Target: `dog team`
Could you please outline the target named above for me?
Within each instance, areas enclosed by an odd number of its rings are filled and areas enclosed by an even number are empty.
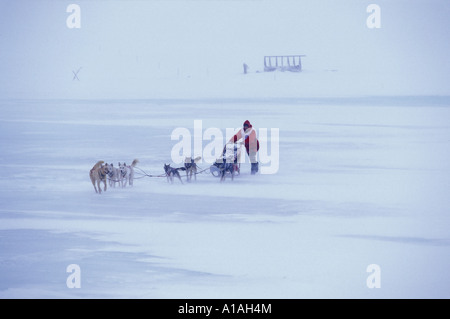
[[[175,177],[183,184],[179,171],[186,171],[186,178],[189,183],[192,179],[193,175],[196,181],[197,170],[198,168],[197,164],[201,159],[200,155],[194,159],[191,157],[186,157],[185,160],[184,167],[175,168],[168,164],[164,164],[164,168],[165,174],[169,183],[173,183]],[[230,176],[233,181],[236,171],[239,175],[240,171],[239,165],[237,163],[238,159],[236,153],[227,158],[224,153],[222,160],[214,162],[214,164],[219,172],[220,180],[221,182],[225,181],[228,172]]]
[[[127,182],[131,186],[133,186],[134,174],[134,168],[139,161],[136,158],[131,165],[126,165],[126,163],[118,163],[118,167],[116,167],[112,164],[104,163],[104,161],[98,161],[93,167],[90,171],[90,178],[96,192],[97,194],[102,192],[100,185],[102,182],[104,185],[104,191],[108,190],[107,189],[107,180],[110,187],[115,187],[117,182],[122,188],[127,186]]]
[[[220,180],[224,181],[228,172],[233,181],[235,173],[240,173],[240,166],[237,157],[240,157],[239,149],[236,144],[244,145],[251,163],[251,174],[253,175],[258,172],[257,152],[259,151],[259,143],[252,125],[247,119],[243,124],[243,126],[226,144],[222,153],[223,158],[210,167],[221,177]],[[122,187],[126,187],[127,182],[132,187],[134,176],[134,168],[138,161],[136,158],[129,167],[124,163],[119,163],[117,168],[112,164],[104,163],[104,161],[98,161],[90,171],[90,178],[96,192],[101,193],[100,183],[104,183],[104,192],[107,188],[107,179],[111,187],[115,187],[115,183],[119,183]],[[181,183],[183,183],[180,175],[179,170],[186,171],[187,182],[192,180],[193,175],[196,181],[197,169],[197,162],[202,159],[200,156],[193,159],[188,156],[185,160],[184,167],[174,168],[167,164],[164,164],[165,175],[168,182],[173,183],[174,178],[178,178]],[[226,156],[227,144],[234,144],[234,156],[229,158]]]
[[[191,158],[193,157],[186,157],[185,160],[184,167],[174,168],[169,165],[171,164],[164,164],[164,169],[167,179],[168,182],[173,183],[174,177],[178,178],[181,183],[183,183],[181,179],[181,177],[178,171],[180,170],[185,171],[186,171],[186,177],[188,182],[192,181],[192,177],[193,175],[196,181],[197,170],[198,168],[197,164],[201,159],[200,155],[194,159]]]
[[[135,159],[130,166],[119,162],[117,168],[112,164],[105,163],[104,161],[98,161],[90,171],[90,178],[96,192],[101,194],[102,190],[100,184],[103,183],[103,190],[107,191],[107,182],[109,182],[109,187],[111,188],[115,187],[117,182],[122,188],[126,187],[128,182],[128,186],[133,186],[134,174],[134,168],[139,161]],[[189,183],[192,179],[193,176],[196,181],[197,170],[198,168],[197,163],[201,160],[200,156],[193,159],[189,157],[185,159],[184,167],[176,168],[171,167],[170,165],[164,164],[164,170],[168,182],[173,183],[174,178],[178,178],[181,183],[183,183],[178,170],[186,171],[186,178]]]

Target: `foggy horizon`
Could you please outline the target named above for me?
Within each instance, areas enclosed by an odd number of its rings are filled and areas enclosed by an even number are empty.
[[[0,46],[1,98],[131,98],[274,97],[283,97],[387,95],[449,95],[450,65],[447,60],[450,49],[447,39],[449,8],[445,1],[342,1],[147,1],[2,1],[0,9]],[[263,56],[268,55],[283,55],[304,53],[303,70],[300,74],[267,74],[263,72]],[[365,23],[370,14],[366,10],[370,3],[378,4],[381,9],[381,28],[371,29]],[[66,10],[71,3],[80,6],[80,28],[69,28],[66,21],[70,15]],[[250,73],[243,77],[242,64],[248,64]]]

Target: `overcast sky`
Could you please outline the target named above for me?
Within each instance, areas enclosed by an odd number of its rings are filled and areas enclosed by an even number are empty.
[[[351,79],[345,89],[348,94],[366,92],[374,95],[395,94],[398,86],[398,94],[450,94],[450,43],[448,36],[450,29],[450,2],[446,0],[371,0],[307,0],[303,1],[273,0],[208,0],[166,1],[160,0],[86,1],[0,0],[0,98],[63,98],[120,97],[153,98],[158,88],[162,90],[178,78],[188,78],[195,82],[196,77],[207,77],[208,82],[231,81],[242,72],[242,63],[247,62],[252,72],[263,69],[263,55],[305,54],[303,80],[310,76],[329,76],[333,71]],[[378,4],[381,9],[381,29],[368,29],[366,20],[370,14],[365,11],[370,3]],[[81,28],[68,29],[66,21],[70,14],[65,11],[72,2],[81,7]],[[72,73],[80,69],[77,80]],[[369,89],[352,91],[357,86]],[[329,85],[325,78],[323,85]]]

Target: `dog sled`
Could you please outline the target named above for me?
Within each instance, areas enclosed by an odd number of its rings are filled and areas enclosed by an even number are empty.
[[[212,166],[211,164],[210,170],[211,174],[215,177],[219,177],[223,178],[226,174],[234,176],[236,174],[240,174],[241,144],[227,144],[225,150],[225,151],[219,159],[218,158]]]

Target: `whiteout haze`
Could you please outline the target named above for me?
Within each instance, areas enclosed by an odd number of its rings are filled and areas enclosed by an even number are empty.
[[[361,0],[167,1],[8,1],[0,1],[0,298],[415,298],[450,298],[450,213],[449,181],[450,173],[450,43],[448,39],[450,8],[448,0],[372,1]],[[168,184],[165,178],[142,176],[129,188],[110,188],[100,196],[94,193],[88,172],[97,161],[129,163],[137,157],[140,168],[154,176],[163,175],[163,164],[171,160],[181,164],[189,154],[202,156],[202,169],[207,168],[244,120],[249,119],[254,126],[261,144],[259,152],[260,174],[251,175],[246,154],[240,176],[222,183],[210,174],[199,175],[196,182]],[[302,72],[263,72],[264,55],[305,55]],[[237,303],[229,312],[241,311]]]

